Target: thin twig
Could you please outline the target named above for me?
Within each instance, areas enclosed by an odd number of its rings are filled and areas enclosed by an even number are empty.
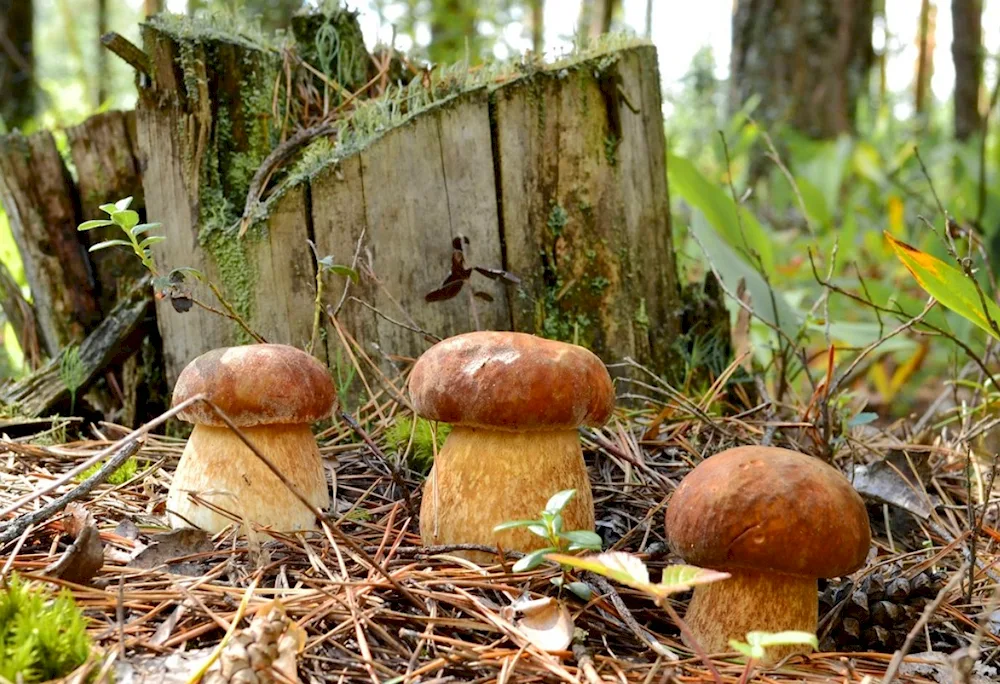
[[[106,481],[108,477],[139,450],[145,440],[142,436],[126,441],[100,469],[81,483],[76,487],[37,510],[23,515],[0,527],[0,544],[6,543],[18,537],[30,526],[38,524],[46,520],[64,508],[70,503],[87,495],[96,487]]]

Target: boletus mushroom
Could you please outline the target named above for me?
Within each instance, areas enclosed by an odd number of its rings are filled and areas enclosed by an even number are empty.
[[[336,404],[336,394],[329,372],[323,363],[298,348],[276,344],[257,344],[211,350],[192,361],[179,376],[172,398],[174,406],[200,393],[215,403],[311,504],[322,510],[330,504],[327,478],[311,424],[330,415]],[[179,413],[178,418],[195,424],[173,478],[167,499],[168,516],[172,527],[196,526],[214,534],[232,522],[230,518],[193,501],[188,492],[197,492],[202,499],[257,524],[284,532],[316,528],[315,516],[246,445],[205,402],[197,402]]]
[[[575,488],[576,494],[563,511],[564,530],[593,530],[595,523],[592,493],[577,429],[580,425],[601,426],[610,418],[614,405],[614,388],[607,369],[597,356],[584,348],[523,333],[484,331],[455,336],[435,344],[418,359],[409,377],[409,391],[418,416],[451,424],[452,429],[436,458],[425,485],[422,502],[420,529],[423,544],[481,544],[528,552],[548,545],[523,527],[494,533],[494,526],[512,520],[536,519],[553,493]],[[461,555],[485,563],[490,556],[474,552]]]
[[[818,607],[817,579],[844,576],[864,565],[871,542],[869,519],[862,499],[840,472],[816,458],[786,449],[757,446],[745,446],[727,450],[705,459],[684,478],[669,501],[666,513],[666,530],[671,549],[688,563],[732,574],[729,579],[696,587],[684,620],[697,640],[709,653],[730,652],[729,639],[744,641],[748,632],[817,631]],[[809,653],[810,646],[789,645],[767,648],[764,665],[771,665],[792,653]]]

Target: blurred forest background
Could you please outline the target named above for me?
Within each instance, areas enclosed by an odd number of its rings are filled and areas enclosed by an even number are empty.
[[[841,349],[861,349],[881,338],[894,323],[846,298],[831,296],[817,274],[882,304],[918,314],[926,298],[885,243],[883,231],[946,259],[946,245],[919,217],[942,224],[928,174],[943,205],[956,220],[953,229],[981,265],[1000,262],[1000,139],[994,117],[1000,86],[1000,0],[788,0],[764,3],[753,0],[587,0],[579,1],[357,0],[346,4],[357,11],[369,48],[384,42],[435,63],[510,59],[529,51],[557,57],[588,37],[621,30],[650,38],[658,46],[669,152],[668,171],[680,268],[688,281],[699,282],[711,264],[732,293],[745,286],[755,304],[771,300],[770,320],[755,321],[748,333],[761,364],[775,363],[771,327],[787,328],[793,335],[835,340]],[[0,132],[48,127],[56,132],[102,110],[132,108],[136,98],[131,69],[100,46],[99,36],[113,30],[138,43],[138,22],[155,11],[237,13],[271,31],[285,28],[303,0],[0,0]],[[903,411],[921,400],[921,390],[899,397],[901,387],[934,385],[923,381],[948,376],[965,361],[953,344],[917,334],[889,339],[854,370],[865,387],[865,405]],[[983,352],[987,337],[965,320],[937,306],[925,319]],[[0,213],[0,278],[19,287],[30,301],[16,247]],[[20,376],[30,369],[10,325],[5,322],[0,357],[0,378]],[[688,367],[697,368],[710,353],[694,345]],[[731,205],[735,195],[743,208],[738,226]],[[978,273],[993,293],[990,268]],[[810,250],[820,271],[810,267]]]

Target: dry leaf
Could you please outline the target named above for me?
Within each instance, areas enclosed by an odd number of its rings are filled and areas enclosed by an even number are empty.
[[[66,507],[70,515],[63,522],[64,529],[76,539],[57,561],[46,568],[44,572],[49,576],[60,578],[72,583],[86,585],[94,578],[104,564],[104,548],[97,528],[91,515],[82,505],[71,504]]]
[[[566,605],[549,596],[536,600],[515,602],[507,611],[524,615],[515,624],[519,631],[535,646],[544,651],[550,652],[565,651],[570,645],[573,639],[575,624]]]
[[[171,563],[173,559],[209,552],[215,549],[210,535],[203,531],[191,528],[182,528],[168,533],[152,535],[150,545],[135,556],[128,566],[135,568],[149,569],[168,564],[168,571],[177,574],[196,576],[204,574],[208,567],[208,561],[187,561]]]

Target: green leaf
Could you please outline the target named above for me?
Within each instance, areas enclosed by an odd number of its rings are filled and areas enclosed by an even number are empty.
[[[533,520],[516,520],[512,521],[508,521],[495,526],[493,529],[494,532],[498,532],[510,529],[525,527],[532,525],[537,525],[539,521]]]
[[[100,219],[98,220],[91,220],[83,223],[78,226],[78,231],[88,231],[97,228],[107,226],[114,225],[113,221],[105,219]]]
[[[134,197],[130,196],[117,201],[114,206],[120,211],[124,211],[128,209],[132,202],[133,198]]]
[[[759,631],[747,632],[747,642],[741,642],[737,640],[729,640],[729,646],[749,659],[759,660],[766,655],[765,651],[767,647],[790,645],[811,645],[814,649],[818,647],[818,639],[815,634],[803,631],[786,631],[774,633]]]
[[[885,237],[889,242],[897,256],[925,291],[946,307],[1000,340],[990,321],[1000,326],[1000,309],[990,297],[984,293],[986,312],[974,285],[962,271],[932,256],[894,238],[889,232],[884,232]]]
[[[555,550],[552,546],[545,548],[536,550],[526,555],[517,561],[512,568],[512,572],[524,572],[532,570],[538,567],[546,559],[546,555]]]
[[[132,210],[117,211],[113,216],[113,220],[119,225],[126,230],[130,230],[138,224],[140,218],[138,213]]]
[[[659,586],[669,593],[676,593],[688,590],[696,586],[727,579],[731,576],[727,573],[688,565],[668,565],[663,572]]]
[[[589,601],[593,597],[593,593],[588,585],[583,582],[576,581],[566,584],[565,588],[584,601]]]
[[[675,192],[697,210],[695,214],[703,215],[710,225],[723,237],[730,247],[742,255],[748,247],[758,254],[766,272],[772,272],[774,265],[774,253],[770,235],[750,212],[740,207],[738,221],[736,207],[729,192],[705,178],[687,158],[669,155],[668,164],[668,173],[671,192]]]
[[[602,546],[602,540],[600,536],[593,531],[583,530],[574,530],[560,533],[560,537],[571,542],[572,545],[570,550],[580,550],[584,549],[593,550],[600,550]]]
[[[813,227],[823,230],[829,227],[832,223],[833,217],[829,209],[825,198],[820,190],[811,182],[805,178],[797,178],[796,182],[809,218],[816,225]]]
[[[696,213],[693,217],[690,229],[704,250],[705,256],[714,267],[731,293],[736,294],[740,279],[744,280],[751,299],[750,306],[755,314],[772,325],[778,325],[790,338],[796,336],[800,323],[800,317],[791,306],[780,291],[773,291],[773,303],[770,288],[760,273],[734,251],[706,221],[701,214]]]
[[[538,524],[533,524],[527,527],[531,533],[544,539],[548,539],[549,533],[548,529],[546,526]]]
[[[545,507],[545,511],[549,513],[557,513],[562,511],[566,505],[576,493],[576,489],[568,489],[555,493],[548,501]]]
[[[119,210],[115,204],[103,204],[98,208],[102,211],[110,215],[116,214]]]
[[[144,249],[154,244],[156,244],[166,241],[166,236],[153,235],[147,237],[139,243],[140,248]]]
[[[329,271],[337,275],[349,278],[353,283],[357,284],[359,281],[359,274],[355,269],[342,265],[334,265],[329,267]]]
[[[132,248],[132,243],[128,241],[119,239],[114,239],[101,242],[94,245],[89,248],[88,252],[94,252],[114,246],[123,246]]]
[[[135,238],[142,234],[149,230],[161,227],[162,223],[156,222],[154,223],[147,223],[139,224],[133,227],[130,232]]]

